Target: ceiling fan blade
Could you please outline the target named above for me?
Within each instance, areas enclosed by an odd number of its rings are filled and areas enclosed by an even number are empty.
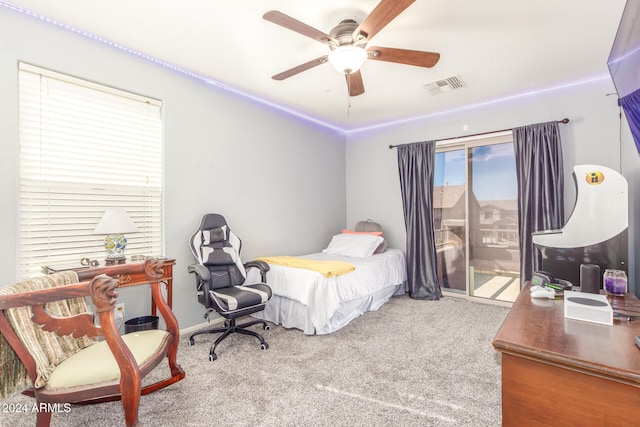
[[[438,53],[412,50],[380,47],[367,47],[368,59],[375,60],[399,63],[408,65],[432,68],[439,60],[441,54]]]
[[[374,9],[360,24],[353,33],[354,40],[357,40],[359,33],[365,36],[370,40],[383,28],[397,16],[401,13],[408,7],[416,1],[414,0],[382,0]]]
[[[272,75],[272,79],[277,80],[283,80],[287,78],[327,62],[328,58],[328,55],[324,55],[302,64],[280,73],[273,76]]]
[[[353,73],[345,74],[346,77],[349,94],[352,97],[360,95],[365,92],[363,81],[360,71],[359,70]]]
[[[266,20],[303,35],[325,44],[332,42],[337,43],[331,36],[308,25],[276,10],[272,10],[265,13],[262,17]]]

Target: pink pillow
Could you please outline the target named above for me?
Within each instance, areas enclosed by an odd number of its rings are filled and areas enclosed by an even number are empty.
[[[343,229],[342,232],[344,234],[365,234],[377,236],[381,236],[384,234],[381,232],[372,232],[358,231],[354,231],[346,229]]]

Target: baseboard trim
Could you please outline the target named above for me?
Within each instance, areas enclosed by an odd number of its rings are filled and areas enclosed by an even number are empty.
[[[223,323],[225,319],[221,317],[220,317],[207,322],[205,322],[188,327],[180,330],[180,334],[181,336],[185,335],[189,335],[192,333],[205,328],[209,326],[211,326],[215,325],[219,323]]]

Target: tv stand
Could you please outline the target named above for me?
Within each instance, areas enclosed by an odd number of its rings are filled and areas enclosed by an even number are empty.
[[[493,342],[494,347],[502,353],[502,416],[503,426],[539,425],[568,426],[608,425],[625,426],[640,425],[640,349],[635,345],[634,337],[640,334],[640,320],[615,319],[613,327],[564,318],[563,300],[535,300],[530,297],[528,282],[514,304]],[[614,310],[640,314],[640,302],[635,295],[627,293],[625,297],[610,297]]]

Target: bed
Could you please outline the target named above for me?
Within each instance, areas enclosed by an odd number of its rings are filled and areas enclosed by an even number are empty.
[[[406,269],[405,257],[402,251],[385,247],[384,251],[364,257],[345,256],[324,252],[295,257],[303,260],[322,261],[336,261],[353,265],[354,271],[329,277],[325,277],[322,273],[304,268],[295,268],[269,262],[269,258],[263,259],[270,265],[270,270],[267,274],[267,284],[271,287],[273,295],[263,311],[253,314],[253,316],[288,328],[298,328],[308,335],[319,335],[332,333],[347,325],[350,321],[368,311],[374,311],[378,309],[393,296],[405,293]]]

